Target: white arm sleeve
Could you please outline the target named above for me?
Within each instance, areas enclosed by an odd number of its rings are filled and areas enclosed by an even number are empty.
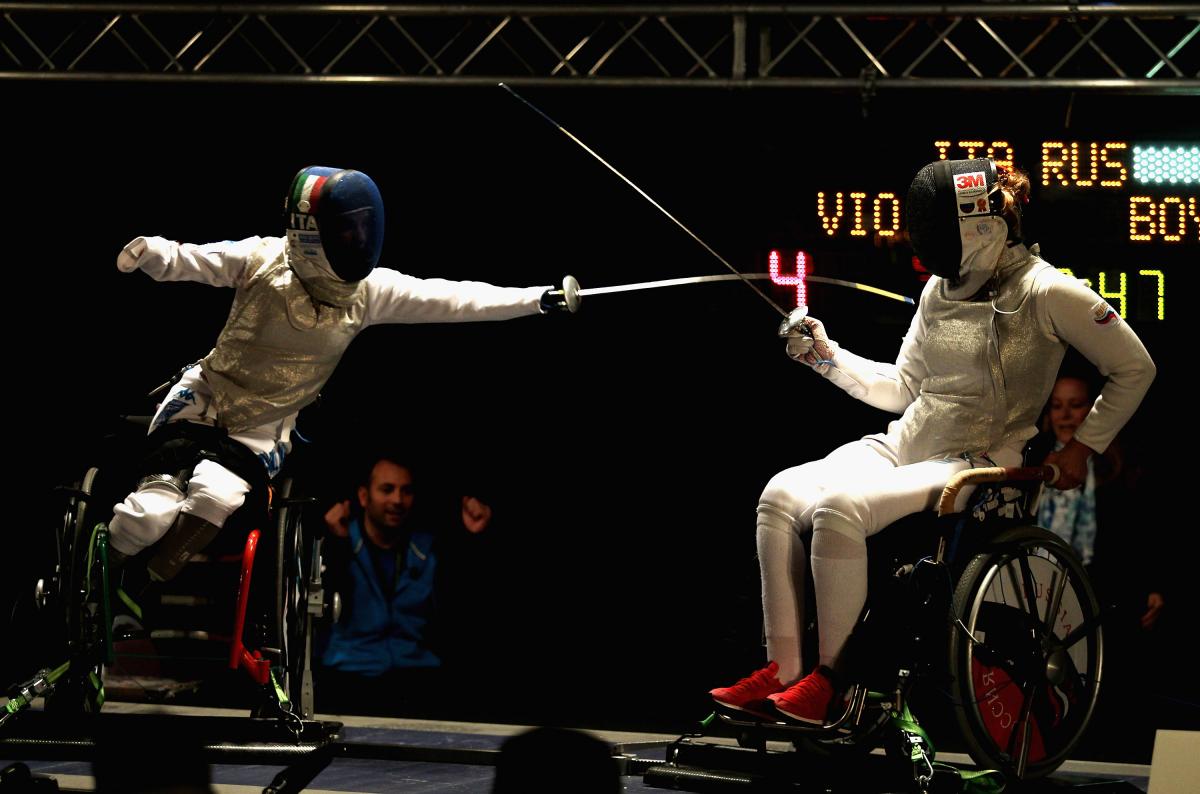
[[[1156,367],[1141,341],[1133,331],[1101,297],[1078,281],[1051,269],[1037,285],[1039,317],[1045,329],[1086,356],[1108,380],[1084,421],[1076,431],[1075,438],[1098,453],[1103,453],[1140,404],[1156,373]]]
[[[126,245],[118,257],[118,268],[127,273],[139,268],[157,281],[195,281],[213,286],[230,287],[239,286],[246,273],[246,265],[250,254],[262,244],[262,238],[254,237],[239,241],[228,241],[203,245],[181,244],[162,237],[137,237]]]
[[[925,327],[921,302],[904,338],[895,364],[874,361],[859,356],[839,347],[833,356],[834,366],[825,368],[822,374],[852,396],[876,408],[900,414],[915,400],[926,372],[921,350]]]
[[[377,268],[366,278],[367,298],[365,326],[383,323],[422,323],[502,320],[540,313],[540,297],[549,287],[510,288],[496,286],[481,282],[415,278],[387,268]]]

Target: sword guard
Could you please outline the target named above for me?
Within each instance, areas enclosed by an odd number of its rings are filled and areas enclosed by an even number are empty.
[[[547,290],[541,297],[541,307],[544,312],[553,310],[574,313],[578,310],[581,302],[580,288],[578,282],[573,276],[568,275],[563,278],[562,288]]]
[[[576,278],[570,275],[566,275],[563,280],[562,290],[563,296],[567,306],[567,310],[571,313],[575,313],[578,309],[581,303],[581,298],[579,294],[580,288],[579,284]]]
[[[807,317],[808,307],[803,305],[792,310],[779,326],[778,337],[790,338],[804,336],[811,337],[811,335],[805,322],[804,322]]]

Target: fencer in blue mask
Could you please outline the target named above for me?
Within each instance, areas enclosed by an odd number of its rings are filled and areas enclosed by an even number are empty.
[[[380,192],[370,177],[360,171],[314,166],[297,172],[286,197],[284,211],[285,235],[199,245],[185,244],[154,236],[136,237],[121,250],[116,263],[122,272],[140,270],[157,281],[194,281],[237,290],[231,311],[211,353],[183,372],[160,403],[151,425],[151,452],[138,487],[115,507],[110,541],[116,563],[143,553],[151,579],[169,579],[219,532],[228,517],[277,473],[289,450],[298,410],[313,402],[352,340],[364,329],[376,324],[492,321],[554,311],[575,311],[579,304],[578,285],[568,276],[561,287],[506,288],[480,282],[417,278],[379,266],[386,222]]]

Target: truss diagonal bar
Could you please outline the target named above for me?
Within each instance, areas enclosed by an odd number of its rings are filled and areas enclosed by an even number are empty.
[[[322,74],[329,74],[336,64],[363,38],[379,19],[373,15],[345,45],[322,69]]]
[[[1118,76],[1123,78],[1128,76],[1125,72],[1094,40],[1088,41],[1088,46],[1100,56]]]
[[[1049,35],[1058,25],[1061,20],[1055,19],[1051,19],[1044,29],[1026,45],[1019,55],[1022,58],[1028,57]],[[1000,77],[1006,77],[1009,72],[1016,65],[1015,61],[1007,66],[999,74]],[[1031,77],[1036,76],[1031,73]]]
[[[797,36],[792,39],[780,52],[777,56],[768,63],[760,66],[759,74],[761,78],[769,75],[774,68],[801,40],[805,40],[808,33],[820,21],[821,17],[817,16],[812,18],[803,31],[798,31]],[[835,73],[838,74],[832,65],[826,62]],[[796,30],[795,24],[792,25],[793,30]]]
[[[425,60],[427,66],[432,66],[438,76],[444,75],[444,72],[437,63],[416,40],[403,25],[400,24],[397,18],[394,15],[387,18],[393,25]],[[425,67],[421,67],[423,72]]]
[[[890,76],[883,65],[865,45],[861,40],[850,28],[841,16],[837,16],[835,20],[839,26],[843,29],[853,42],[859,48],[872,64],[877,72],[885,78]]]
[[[962,17],[955,17],[947,27],[935,37],[934,41],[930,43],[926,49],[903,71],[902,76],[906,78],[911,76],[914,69],[927,58],[930,53],[961,23]]]
[[[332,39],[337,30],[342,26],[342,22],[338,21],[318,38],[316,42],[310,44],[309,48],[305,51],[304,56],[305,60],[314,60],[317,52],[323,47],[326,41]]]
[[[578,72],[565,56],[564,57],[542,32],[533,24],[529,16],[522,16],[521,20],[550,51],[559,60],[551,74],[557,73],[558,69],[565,65],[572,74],[577,76]]]
[[[472,26],[472,20],[467,20],[442,46],[432,57],[435,61],[448,51]],[[422,67],[420,74],[424,74],[427,67]],[[443,75],[444,71],[437,69],[439,75]]]
[[[120,30],[114,27],[110,33],[132,56],[141,66],[145,70],[149,70],[149,65],[141,56],[134,47],[132,47],[125,37],[121,34]]]
[[[247,36],[244,30],[239,30],[237,35],[239,39],[243,41],[246,45],[259,59],[271,73],[278,73],[274,64],[261,50],[254,42],[251,38]]]
[[[1080,41],[1070,48],[1058,63],[1047,72],[1047,76],[1053,77],[1056,76],[1059,70],[1064,65],[1084,46],[1088,43],[1091,39],[1107,22],[1108,18],[1101,18],[1097,22],[1086,34],[1080,33]],[[1074,29],[1078,32],[1078,26]]]
[[[502,33],[497,35],[497,40],[501,43],[526,70],[529,75],[536,75],[537,72],[505,36]]]
[[[803,41],[805,45],[815,54],[836,77],[844,77],[843,72],[836,67],[825,55],[810,38],[805,37]]]
[[[904,29],[899,32],[880,52],[879,55],[881,58],[893,49],[895,45],[905,39],[917,25],[916,20],[909,20]]]
[[[184,68],[160,40],[142,20],[140,14],[134,14],[130,16],[147,37],[159,50],[167,59],[167,63],[163,70],[165,71],[174,66],[177,72],[182,72]]]
[[[589,77],[594,76],[597,72],[619,47],[639,29],[647,20],[647,16],[641,16],[633,26],[626,30],[622,24],[621,26],[624,31],[623,35],[597,60],[588,72]]]
[[[710,57],[731,37],[731,32],[724,35],[704,52],[703,56],[706,61]],[[695,64],[686,72],[686,76],[690,76],[694,74],[697,69],[701,68],[699,64]]]
[[[108,22],[72,61],[66,67],[67,71],[72,71],[75,67],[108,33],[114,27],[121,17],[119,14],[112,17]]]
[[[238,31],[245,23],[250,18],[244,14],[231,28],[197,63],[192,70],[198,72],[202,70],[204,66]]]
[[[982,78],[983,74],[948,37],[944,38],[943,42],[951,52],[955,54],[971,71],[977,77]]]
[[[665,66],[641,40],[636,34],[629,36],[629,41],[632,41],[635,46],[658,68],[663,77],[669,78],[672,76],[669,69]]]
[[[511,16],[505,16],[490,32],[469,55],[465,58],[453,72],[454,75],[460,75],[466,67],[500,32],[511,20]]]
[[[414,38],[404,26],[402,26],[394,16],[390,16],[389,20],[400,32],[421,56],[426,62],[426,66],[422,67],[422,74],[424,69],[430,66],[434,69],[435,73],[440,76],[446,74],[437,63]]]
[[[184,44],[180,50],[175,56],[176,59],[181,59],[193,45],[197,43],[204,34],[205,30],[201,29],[194,34]]]
[[[1173,57],[1187,45],[1200,31],[1200,21],[1188,32],[1181,39],[1167,54],[1169,57]],[[1161,61],[1150,69],[1146,76],[1148,79],[1153,77],[1163,65]]]
[[[691,46],[676,30],[668,21],[665,16],[657,16],[658,21],[695,60],[697,65],[701,67],[707,72],[709,77],[717,77],[716,71],[712,69],[704,58],[698,53]]]
[[[585,36],[567,53],[566,58],[568,62],[597,34],[604,26],[605,24],[602,20],[589,34]],[[551,76],[557,75],[562,65],[557,65],[551,72]],[[575,74],[579,74],[576,70]]]
[[[1159,56],[1160,64],[1164,63],[1170,67],[1177,77],[1183,77],[1183,72],[1178,68],[1167,54],[1163,53],[1155,43],[1136,25],[1132,19],[1126,18],[1123,21],[1153,50],[1155,54]]]
[[[976,22],[1004,51],[1011,58],[1010,65],[1015,64],[1020,66],[1025,72],[1028,77],[1034,77],[1035,73],[1007,44],[983,19],[977,17]],[[1004,73],[1008,72],[1006,68]]]
[[[73,28],[55,47],[48,52],[48,57],[52,60],[56,60],[60,51],[64,51],[67,46],[76,35],[82,28],[82,22]]]
[[[392,66],[399,74],[404,74],[405,71],[401,64],[394,58],[392,53],[375,35],[368,33],[366,38],[374,47]]]
[[[302,69],[305,74],[312,74],[313,70],[307,63],[295,50],[283,36],[272,26],[267,18],[265,14],[259,14],[258,18],[260,22],[275,38],[284,48]]]
[[[42,51],[32,39],[17,23],[10,13],[5,12],[5,18],[9,23],[42,60],[43,64],[53,70],[55,66],[48,56]]]

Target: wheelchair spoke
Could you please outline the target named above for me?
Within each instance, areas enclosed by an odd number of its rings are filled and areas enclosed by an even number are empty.
[[[1013,732],[1012,739],[1020,735],[1021,741],[1016,757],[1018,776],[1023,777],[1028,764],[1032,740],[1033,718],[1033,707],[1035,698],[1040,688],[1035,681],[1029,681],[1022,689],[1023,703],[1016,727]]]
[[[1102,622],[1102,617],[1097,614],[1087,619],[1067,635],[1062,641],[1061,645],[1064,650],[1069,650],[1080,641],[1091,636],[1095,630],[1099,628]]]
[[[1037,609],[1037,589],[1029,562],[1029,557],[1025,554],[1020,554],[1018,558],[1021,575],[1021,580],[1024,586],[1025,604],[1028,615],[1040,629],[1042,622]]]
[[[986,644],[976,644],[972,653],[978,660],[989,667],[1000,669],[1013,681],[1023,680],[1019,670],[1014,661]]]
[[[1056,565],[1053,580],[1053,593],[1049,601],[1045,622],[1048,637],[1052,633],[1056,618],[1062,605],[1062,598],[1069,576],[1064,567]]]
[[[1037,602],[1037,591],[1034,587],[1032,573],[1025,558],[1009,559],[1003,567],[1001,579],[1008,577],[1009,587],[1012,591],[1012,604],[1007,594],[1003,596],[1002,603],[1018,608],[1027,618],[1040,624]]]

